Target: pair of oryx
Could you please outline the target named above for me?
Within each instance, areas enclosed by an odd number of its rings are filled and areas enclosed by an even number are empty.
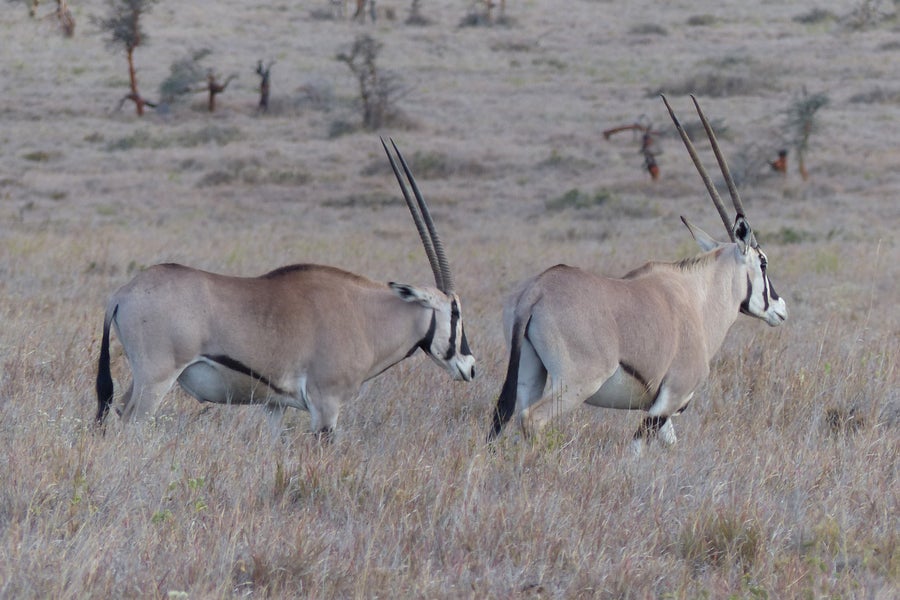
[[[412,200],[391,153],[382,141],[432,266],[437,288],[378,283],[333,267],[305,264],[284,267],[257,278],[228,277],[172,264],[154,266],[142,272],[113,295],[106,310],[97,379],[98,422],[102,423],[113,401],[109,346],[110,325],[114,324],[134,375],[121,414],[127,420],[151,415],[175,382],[200,401],[238,404],[261,403],[277,423],[287,405],[310,411],[313,431],[329,434],[336,425],[341,402],[356,395],[362,383],[421,349],[456,379],[469,381],[476,376],[475,360],[469,348],[448,262],[426,205],[405,160],[393,146],[416,199]],[[776,327],[786,319],[787,309],[768,281],[766,256],[758,246],[709,123],[694,100],[730,192],[737,214],[733,225],[688,136],[663,99],[729,233],[731,243],[721,243],[681,218],[705,253],[677,263],[649,263],[616,280],[559,264],[524,282],[504,306],[504,323],[511,355],[488,438],[494,439],[519,405],[524,433],[533,433],[554,416],[585,402],[600,407],[647,410],[648,414],[635,435],[636,449],[654,435],[667,445],[676,441],[670,417],[683,410],[709,371],[709,363],[740,311]]]

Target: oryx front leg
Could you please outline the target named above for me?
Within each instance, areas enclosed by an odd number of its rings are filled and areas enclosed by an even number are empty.
[[[317,392],[310,390],[309,395],[305,400],[311,417],[310,432],[316,434],[329,441],[335,429],[339,414],[342,399],[346,397],[352,397],[352,391],[343,393],[332,391]]]
[[[667,448],[672,446],[677,442],[677,438],[672,421],[672,415],[676,414],[685,407],[692,397],[693,393],[683,398],[676,397],[667,386],[661,387],[653,404],[633,437],[632,450],[635,454],[640,454],[644,445],[654,438],[658,439],[661,445]]]
[[[286,406],[278,402],[269,402],[263,406],[266,413],[266,417],[269,428],[273,437],[277,439],[282,434],[282,424]]]

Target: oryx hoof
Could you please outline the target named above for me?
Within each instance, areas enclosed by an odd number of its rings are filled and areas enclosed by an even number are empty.
[[[670,419],[657,431],[657,436],[662,446],[666,448],[672,447],[677,441],[677,437],[674,431],[671,419]]]

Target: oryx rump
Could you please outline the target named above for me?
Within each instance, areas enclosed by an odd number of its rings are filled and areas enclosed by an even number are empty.
[[[134,377],[124,397],[121,414],[126,421],[152,415],[169,389],[176,383],[200,401],[227,404],[263,404],[277,421],[287,405],[310,411],[313,431],[329,433],[335,426],[342,401],[355,397],[363,383],[414,353],[419,347],[455,379],[468,381],[475,377],[475,360],[469,348],[461,317],[461,306],[444,251],[426,205],[403,157],[393,146],[416,198],[412,200],[388,148],[382,141],[431,263],[437,287],[419,287],[395,283],[384,284],[329,266],[302,264],[283,267],[256,278],[232,277],[167,263],[148,268],[112,295],[106,311],[97,378],[98,422],[102,423],[113,401],[109,346],[110,329],[114,326]]]
[[[698,111],[727,182],[737,214],[732,226],[723,204],[674,113],[668,108],[721,216],[732,241],[721,244],[682,218],[704,254],[675,263],[650,262],[621,278],[599,276],[574,267],[559,264],[522,283],[504,306],[504,324],[510,352],[507,374],[494,413],[489,439],[496,437],[519,405],[520,421],[526,436],[537,430],[554,416],[570,411],[584,401],[598,407],[645,410],[649,413],[634,436],[638,451],[644,441],[657,434],[664,444],[675,443],[670,417],[683,410],[709,371],[709,364],[739,312],[761,319],[775,327],[787,318],[786,302],[775,293],[767,275],[767,258],[755,240],[738,195],[710,126],[697,104]]]

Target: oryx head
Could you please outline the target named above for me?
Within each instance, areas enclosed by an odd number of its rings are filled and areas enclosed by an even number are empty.
[[[735,259],[745,269],[747,285],[746,296],[740,307],[742,313],[764,320],[769,326],[779,326],[787,317],[786,302],[775,291],[767,274],[768,260],[758,243],[748,221],[735,184],[722,154],[711,126],[700,108],[696,98],[692,95],[692,99],[710,142],[729,190],[736,213],[732,224],[719,194],[702,164],[690,139],[664,96],[663,100],[676,127],[707,189],[729,235]],[[683,221],[701,248],[707,251],[726,245],[717,241],[682,217]]]
[[[431,323],[427,335],[418,346],[436,362],[448,371],[455,380],[471,381],[476,375],[475,362],[466,337],[461,314],[461,302],[454,290],[454,284],[449,264],[429,211],[406,162],[393,140],[391,142],[415,196],[413,200],[401,176],[400,171],[383,138],[382,142],[420,236],[434,274],[436,288],[412,286],[390,282],[391,289],[404,301],[417,303],[432,311]]]

